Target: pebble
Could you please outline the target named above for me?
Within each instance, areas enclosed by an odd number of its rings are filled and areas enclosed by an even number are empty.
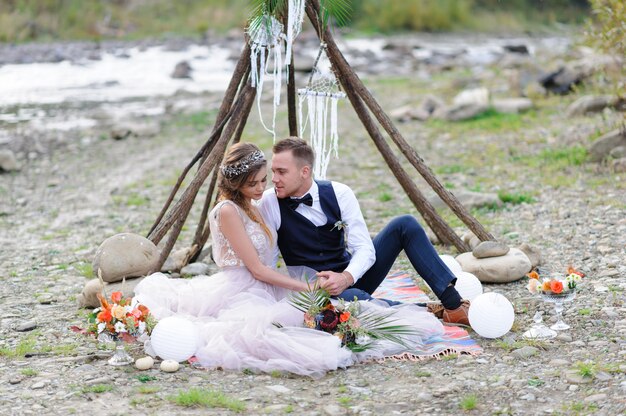
[[[584,399],[584,402],[591,403],[599,402],[603,402],[606,401],[607,397],[607,395],[603,393],[599,393],[601,394],[596,394],[589,396]]]
[[[521,359],[526,358],[528,358],[538,354],[539,353],[539,349],[535,347],[529,346],[525,346],[523,347],[515,350],[511,352],[512,355],[516,357]]]
[[[35,390],[44,388],[46,386],[46,382],[42,381],[34,383],[31,387],[31,389]]]
[[[33,321],[28,321],[21,324],[16,327],[16,331],[21,332],[25,332],[30,331],[36,328],[37,328],[37,323]]]

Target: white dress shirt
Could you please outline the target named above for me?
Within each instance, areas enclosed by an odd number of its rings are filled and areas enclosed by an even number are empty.
[[[342,221],[348,225],[344,228],[348,250],[353,256],[345,270],[353,276],[355,282],[374,264],[376,257],[375,250],[357,200],[352,190],[346,185],[336,182],[331,182],[334,191],[340,208]],[[268,227],[277,230],[281,227],[280,208],[278,204],[278,199],[273,188],[266,190],[259,204],[259,208]],[[313,202],[312,207],[301,203],[295,211],[317,226],[325,225],[328,220],[322,209],[320,202],[318,184],[314,181],[308,192],[312,196]],[[305,276],[311,278],[316,275],[314,270],[305,266],[288,266],[289,273],[292,277],[301,278]],[[279,249],[276,245],[274,256],[274,260],[278,262]]]

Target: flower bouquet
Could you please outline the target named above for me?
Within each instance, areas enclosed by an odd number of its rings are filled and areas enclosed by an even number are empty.
[[[554,276],[550,278],[541,278],[540,274],[535,269],[526,275],[530,278],[527,288],[533,294],[566,295],[570,292],[575,290],[579,281],[586,275],[570,266],[567,269],[567,273],[562,276]]]
[[[564,330],[571,327],[563,321],[562,314],[564,308],[563,303],[571,301],[575,298],[577,285],[585,274],[574,269],[573,267],[569,266],[566,273],[561,276],[556,276],[542,279],[537,271],[531,271],[528,275],[529,279],[528,286],[528,290],[534,294],[540,294],[542,299],[546,302],[553,303],[556,315],[557,322],[549,328],[553,330]]]
[[[381,314],[369,311],[363,312],[356,297],[353,302],[346,302],[341,299],[332,304],[329,293],[319,287],[292,295],[290,302],[294,307],[304,313],[304,325],[309,328],[323,331],[337,336],[341,340],[342,345],[354,352],[362,352],[373,346],[379,340],[388,340],[407,347],[402,336],[413,334],[414,330],[410,326],[394,324],[393,312]]]
[[[94,336],[100,341],[105,342],[116,341],[116,351],[109,361],[110,365],[125,365],[133,362],[132,357],[125,352],[122,342],[133,342],[143,335],[149,335],[156,324],[156,321],[146,306],[134,302],[132,298],[124,298],[121,291],[111,293],[110,300],[99,294],[97,295],[101,306],[93,310],[88,316],[88,327],[85,332]]]

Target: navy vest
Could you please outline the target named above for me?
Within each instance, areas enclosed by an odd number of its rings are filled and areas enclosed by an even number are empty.
[[[281,225],[278,231],[278,246],[287,266],[307,266],[318,271],[327,270],[338,272],[342,272],[350,262],[351,256],[346,250],[344,238],[344,230],[335,227],[335,223],[341,220],[341,211],[333,187],[329,181],[316,181],[319,191],[320,205],[327,218],[327,223],[319,227],[288,206],[288,198],[278,200],[281,218]]]

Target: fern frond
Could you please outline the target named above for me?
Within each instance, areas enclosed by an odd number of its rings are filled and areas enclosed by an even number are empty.
[[[351,0],[320,0],[320,17],[324,28],[328,27],[329,20],[332,17],[338,26],[343,26],[347,25],[350,19],[352,11]]]

